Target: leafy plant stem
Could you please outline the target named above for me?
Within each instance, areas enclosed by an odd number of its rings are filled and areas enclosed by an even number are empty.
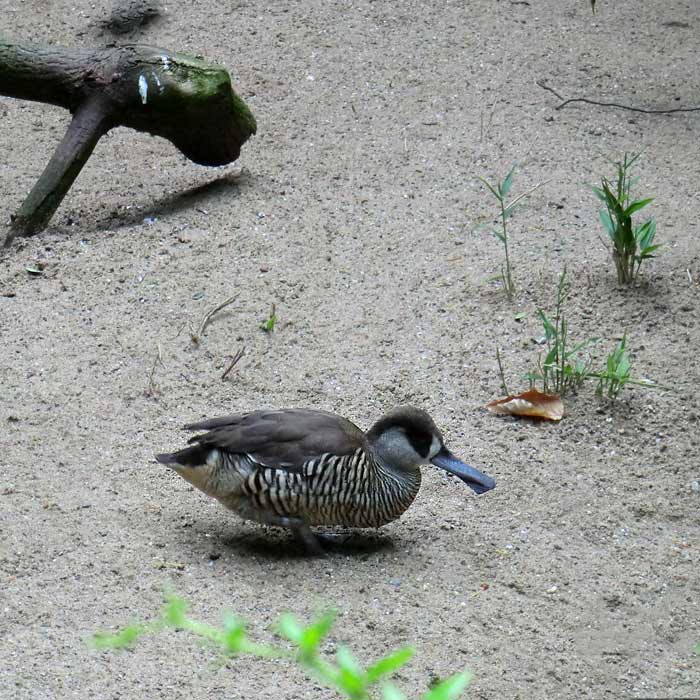
[[[499,370],[499,374],[503,391],[506,395],[510,395],[506,382],[505,377],[500,351],[500,350],[497,346],[496,351],[497,361]]]
[[[510,261],[508,241],[507,224],[506,225],[507,218],[505,202],[503,198],[499,199],[501,211],[502,239],[504,248],[505,264],[505,274],[503,277],[504,286],[508,299],[512,299],[515,294],[515,285],[513,281]]]
[[[217,648],[225,657],[243,653],[262,658],[285,658],[294,660],[312,675],[349,700],[371,700],[375,695],[373,691],[377,685],[381,688],[383,700],[405,700],[405,696],[387,680],[391,676],[411,659],[414,653],[412,648],[406,647],[390,653],[364,669],[345,646],[338,646],[334,663],[318,653],[321,645],[330,632],[335,616],[327,612],[306,627],[289,614],[283,615],[279,621],[278,633],[292,644],[295,649],[255,643],[248,637],[244,623],[231,614],[225,615],[222,627],[215,627],[190,618],[187,614],[187,603],[182,599],[171,595],[166,597],[166,603],[160,618],[153,622],[143,624],[135,623],[115,634],[95,634],[91,644],[98,649],[111,649],[132,646],[141,636],[159,631],[168,627],[187,631]],[[453,675],[434,686],[421,696],[421,700],[455,700],[461,695],[471,679],[471,674],[463,672]]]
[[[492,229],[492,233],[500,240],[504,250],[504,263],[501,268],[501,279],[507,298],[512,301],[516,291],[513,275],[509,245],[507,220],[520,202],[546,182],[539,183],[524,193],[507,202],[508,195],[512,187],[515,168],[513,167],[501,182],[492,184],[483,178],[478,178],[498,201],[500,210],[500,227]]]
[[[568,324],[564,312],[564,305],[569,293],[566,268],[565,267],[559,279],[553,318],[550,319],[542,309],[538,309],[537,314],[543,325],[547,350],[544,360],[538,359],[537,370],[527,374],[532,388],[537,380],[542,382],[543,392],[548,393],[556,393],[562,396],[571,391],[575,391],[590,375],[590,363],[578,360],[577,355],[596,340],[590,339],[569,347],[568,338]]]

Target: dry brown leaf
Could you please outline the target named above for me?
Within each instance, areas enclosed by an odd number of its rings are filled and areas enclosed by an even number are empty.
[[[558,421],[564,417],[564,406],[560,396],[556,394],[545,394],[535,389],[531,389],[516,396],[511,396],[491,402],[484,407],[491,412],[500,415],[514,415]]]

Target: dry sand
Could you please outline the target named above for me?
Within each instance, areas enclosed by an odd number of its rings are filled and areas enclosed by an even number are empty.
[[[167,142],[120,129],[104,138],[46,232],[6,252],[0,266],[0,696],[18,700],[56,698],[330,698],[334,695],[287,665],[239,659],[221,667],[185,633],[163,633],[124,653],[93,652],[84,642],[93,632],[157,614],[166,586],[191,600],[194,616],[213,622],[228,608],[251,621],[251,633],[263,640],[283,610],[307,618],[328,607],[340,612],[328,649],[343,641],[368,661],[403,644],[415,645],[418,656],[397,680],[414,698],[433,679],[467,667],[476,674],[468,698],[599,698],[700,696],[700,584],[698,285],[700,278],[698,112],[661,117],[576,104],[555,112],[556,98],[535,84],[543,78],[562,93],[661,108],[700,104],[697,40],[700,4],[687,0],[599,0],[595,18],[585,0],[428,2],[243,2],[170,4],[166,18],[148,29],[146,42],[222,61],[258,119],[259,131],[234,165],[216,170],[192,165]],[[498,489],[480,498],[438,470],[426,470],[419,498],[401,520],[375,533],[359,534],[324,560],[305,558],[285,533],[240,521],[153,461],[153,453],[182,445],[181,423],[209,416],[270,406],[307,406],[337,411],[366,428],[386,409],[404,402],[424,407],[433,415],[454,451],[498,479]],[[558,274],[566,264],[574,285],[568,309],[573,338],[600,337],[592,354],[598,363],[627,328],[636,374],[662,382],[669,391],[625,390],[615,406],[595,399],[592,384],[566,403],[569,415],[557,426],[490,417],[481,406],[501,394],[494,350],[501,348],[510,385],[519,389],[540,348],[536,306],[551,308]],[[633,289],[618,290],[589,188],[625,150],[642,152],[639,193],[652,195],[663,249]],[[2,98],[0,102],[0,213],[4,222],[18,208],[64,130],[69,116],[57,108]],[[88,23],[104,15],[106,2],[0,0],[0,32],[12,37],[77,45],[98,41]],[[510,223],[518,298],[509,304],[496,281],[502,252],[488,230],[496,209],[475,176],[500,176],[517,163],[515,194],[547,179]],[[198,347],[189,338],[205,312],[234,293],[239,299],[211,322]],[[274,303],[280,320],[272,335],[258,329]],[[220,375],[242,344],[247,354],[225,382]],[[34,277],[25,268],[41,262],[46,270]]]

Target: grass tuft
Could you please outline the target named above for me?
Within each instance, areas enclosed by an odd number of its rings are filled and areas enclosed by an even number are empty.
[[[632,200],[631,191],[639,179],[631,177],[631,171],[641,154],[625,154],[623,160],[617,163],[617,178],[611,181],[604,177],[600,188],[592,187],[594,194],[606,207],[599,210],[600,218],[612,244],[611,253],[616,268],[618,284],[630,284],[636,280],[643,262],[654,257],[654,252],[661,246],[654,243],[656,232],[656,223],[653,217],[638,225],[633,225],[632,216],[651,203],[653,198]]]
[[[596,391],[598,396],[615,400],[625,386],[629,384],[650,388],[657,388],[660,386],[649,380],[631,378],[631,361],[627,352],[627,336],[626,331],[619,343],[605,359],[605,368],[601,371],[593,371],[590,357],[584,359],[581,355],[585,349],[598,342],[598,339],[588,339],[571,346],[569,338],[569,325],[564,312],[565,303],[570,291],[570,286],[565,267],[558,284],[554,314],[551,318],[541,309],[537,309],[537,315],[543,326],[547,351],[545,357],[539,356],[536,368],[526,375],[532,390],[539,382],[544,393],[563,395],[577,391],[586,380],[598,379]],[[504,382],[499,352],[497,351],[501,381]]]
[[[584,349],[595,343],[597,339],[589,339],[578,343],[571,347],[569,343],[569,326],[564,311],[565,302],[570,292],[570,285],[567,279],[566,267],[559,277],[554,315],[550,317],[541,309],[537,309],[537,315],[542,323],[547,347],[547,352],[543,360],[539,357],[536,369],[527,374],[531,389],[540,381],[544,393],[554,393],[563,396],[578,389],[590,375],[590,359],[581,359],[580,355]]]

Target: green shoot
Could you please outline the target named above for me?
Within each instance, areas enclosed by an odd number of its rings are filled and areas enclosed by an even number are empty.
[[[146,624],[133,624],[115,634],[95,634],[91,644],[97,649],[120,649],[134,644],[141,636],[167,628],[184,630],[212,645],[223,655],[230,656],[241,653],[263,658],[282,657],[293,659],[312,676],[332,688],[342,697],[352,700],[370,700],[375,696],[375,687],[380,687],[383,700],[406,700],[406,696],[387,680],[409,661],[415,653],[412,648],[406,647],[390,653],[364,669],[346,646],[338,646],[334,662],[320,655],[320,647],[330,632],[335,616],[327,612],[309,625],[303,625],[291,613],[281,616],[277,629],[280,636],[293,644],[294,652],[283,646],[272,646],[259,644],[249,639],[244,623],[232,615],[225,615],[222,627],[215,627],[188,617],[186,600],[169,595],[161,617],[154,622]],[[438,684],[422,695],[422,700],[455,700],[462,695],[472,675],[463,671]]]
[[[126,627],[116,634],[98,633],[95,634],[92,641],[93,646],[98,649],[107,649],[114,648],[118,649],[125,648],[132,646],[140,636],[143,636],[148,630],[146,626],[135,624]]]
[[[270,313],[267,319],[262,322],[260,328],[264,331],[271,334],[274,330],[277,320],[275,303],[272,303]]]
[[[604,371],[591,373],[589,377],[598,379],[598,385],[596,389],[596,394],[613,400],[617,399],[620,392],[627,384],[631,384],[651,388],[658,388],[659,385],[650,380],[631,378],[631,362],[627,353],[627,338],[626,331],[619,344],[607,357]]]
[[[583,360],[579,356],[587,347],[597,342],[597,339],[589,339],[569,347],[569,328],[564,312],[564,305],[570,289],[564,268],[559,280],[555,309],[553,318],[548,317],[542,309],[538,309],[537,314],[543,325],[547,350],[546,358],[539,357],[536,369],[526,375],[532,389],[538,381],[542,386],[542,391],[546,393],[555,393],[561,396],[579,389],[586,380],[597,379],[596,395],[615,400],[626,385],[631,384],[649,388],[657,388],[661,385],[645,379],[633,379],[631,375],[631,362],[627,353],[627,337],[626,332],[616,348],[607,356],[604,371],[592,371],[590,359]]]
[[[605,371],[597,375],[599,382],[595,393],[600,396],[606,395],[609,399],[616,399],[623,387],[630,381],[631,363],[626,352],[626,332],[619,344],[607,358]]]
[[[456,674],[434,686],[433,688],[422,696],[422,700],[453,700],[461,695],[471,680],[471,675],[466,672]]]
[[[536,370],[527,374],[532,389],[537,381],[542,383],[543,393],[555,393],[563,396],[578,389],[586,379],[590,377],[590,360],[583,360],[576,357],[588,346],[596,342],[596,339],[589,339],[569,347],[569,327],[564,312],[564,304],[570,292],[570,286],[566,278],[566,267],[559,278],[555,309],[553,318],[548,317],[542,309],[538,309],[537,314],[543,325],[547,352],[543,362],[540,356]]]
[[[637,278],[642,262],[654,257],[654,253],[661,245],[653,243],[656,233],[656,221],[652,218],[634,227],[631,216],[652,202],[654,198],[631,200],[631,190],[636,184],[639,178],[632,178],[630,172],[641,154],[625,154],[623,160],[617,163],[617,179],[611,183],[605,176],[602,180],[602,187],[591,187],[594,193],[606,206],[599,211],[601,221],[612,243],[611,253],[616,267],[618,284],[630,284]]]
[[[493,229],[493,233],[503,245],[504,251],[504,263],[501,268],[501,278],[506,295],[510,301],[514,297],[516,289],[512,274],[512,269],[510,256],[507,221],[519,203],[545,183],[539,183],[528,191],[516,197],[508,203],[507,199],[512,187],[515,165],[500,183],[492,184],[483,178],[479,177],[479,181],[483,183],[498,201],[500,210],[500,228]]]

